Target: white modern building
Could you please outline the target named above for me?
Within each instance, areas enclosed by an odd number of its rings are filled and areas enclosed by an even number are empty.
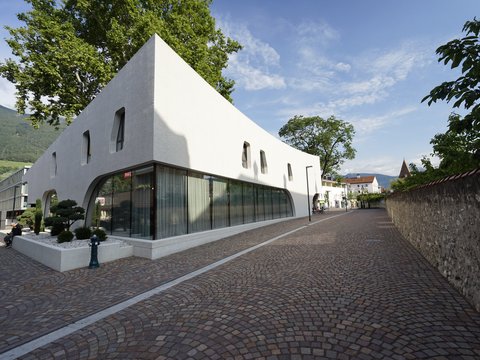
[[[87,210],[86,224],[90,225],[95,202],[101,202],[100,225],[112,236],[152,241],[226,228],[273,219],[306,216],[314,193],[321,192],[320,167],[318,157],[301,152],[285,144],[258,126],[226,100],[188,65],[161,39],[155,34],[138,52],[57,139],[23,177],[29,186],[29,202],[34,203],[37,198],[41,199],[47,213],[51,196],[56,195],[59,200],[72,199]]]

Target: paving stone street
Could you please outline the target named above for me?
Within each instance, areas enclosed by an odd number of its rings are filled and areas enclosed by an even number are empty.
[[[313,215],[310,224],[308,218],[294,219],[263,227],[153,261],[134,257],[103,264],[97,269],[82,269],[59,273],[29,259],[13,249],[0,248],[0,359],[20,358],[27,359],[480,359],[480,314],[397,232],[384,209],[365,209],[346,212],[334,211]],[[23,354],[16,352],[22,345],[147,291],[268,240],[274,240],[234,259],[179,283],[66,335],[52,340]]]

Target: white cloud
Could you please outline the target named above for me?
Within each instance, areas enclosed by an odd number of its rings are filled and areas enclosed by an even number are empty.
[[[237,59],[236,57],[231,57],[229,66],[232,68],[232,73],[235,74],[236,84],[242,86],[247,90],[258,90],[270,88],[271,89],[278,89],[285,88],[286,84],[282,76],[273,74],[269,74],[242,61]]]
[[[370,117],[354,118],[350,118],[348,121],[354,125],[356,132],[359,136],[364,136],[368,134],[372,133],[382,128],[391,123],[397,119],[404,116],[416,111],[416,107],[411,106],[401,109],[395,110],[385,114],[378,116]]]
[[[332,101],[332,105],[345,109],[356,107],[366,104],[375,104],[387,98],[398,83],[404,81],[410,74],[414,70],[425,65],[427,56],[423,46],[419,44],[409,43],[405,43],[398,49],[383,52],[379,54],[378,51],[374,51],[354,61],[354,63],[345,67],[351,74],[356,79],[352,81],[346,80],[340,81],[336,86],[331,89],[333,96],[338,96],[340,97]]]
[[[247,90],[276,89],[286,88],[286,84],[284,78],[279,74],[271,71],[280,68],[280,56],[276,50],[267,43],[255,38],[245,24],[234,24],[224,20],[218,20],[219,26],[226,35],[237,40],[244,47],[239,52],[230,56],[229,61],[229,65],[226,70],[226,74],[234,79],[237,86],[243,87]]]
[[[298,25],[295,30],[299,41],[303,43],[312,44],[318,44],[325,45],[332,41],[339,38],[339,33],[329,25],[324,22],[320,22],[306,21],[308,22],[303,22]]]
[[[14,109],[16,100],[15,95],[15,86],[7,80],[3,78],[0,77],[0,105],[13,109]]]
[[[349,72],[351,70],[351,66],[350,64],[346,64],[342,62],[339,62],[333,67],[337,70],[341,72]]]
[[[335,108],[329,104],[325,104],[320,102],[316,102],[308,105],[294,104],[289,104],[288,106],[278,110],[275,114],[284,119],[289,119],[296,115],[309,116],[315,116],[328,117],[335,113]]]
[[[375,94],[380,92],[387,88],[392,87],[396,83],[395,79],[389,76],[381,75],[377,75],[369,79],[364,81],[356,82],[345,83],[341,85],[342,92],[345,92],[353,94],[367,94],[365,93]]]
[[[393,50],[382,55],[372,61],[368,68],[372,73],[388,74],[398,81],[405,79],[415,66],[421,66],[424,64],[425,54],[424,50],[420,48],[416,48],[413,44],[403,44],[400,49]]]
[[[399,174],[401,166],[401,162],[394,158],[389,156],[381,156],[379,157],[371,158],[363,160],[358,159],[346,161],[343,165],[340,172],[343,174],[354,173],[376,173],[393,176],[397,176]]]

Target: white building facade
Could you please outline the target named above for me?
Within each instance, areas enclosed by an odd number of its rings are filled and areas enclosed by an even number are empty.
[[[0,182],[0,229],[4,229],[12,223],[16,221],[16,217],[22,213],[26,209],[27,205],[28,189],[27,185],[23,183],[23,177],[30,167],[23,167],[12,174]]]
[[[90,226],[96,201],[101,205],[100,224],[109,234],[129,238],[152,240],[161,239],[272,219],[307,216],[312,195],[321,191],[319,158],[294,149],[275,138],[249,119],[219,94],[155,34],[138,52],[57,139],[23,177],[29,186],[29,203],[41,198],[47,213],[50,198],[55,195],[59,200],[72,199],[87,210],[85,223]],[[307,174],[309,186],[310,202],[307,198]]]
[[[343,180],[348,184],[348,192],[355,195],[366,193],[381,193],[381,189],[375,176],[358,176],[355,178],[347,178]]]
[[[345,182],[337,181],[329,179],[322,179],[323,196],[320,197],[325,200],[324,201],[327,208],[344,208],[346,203],[345,203],[348,192],[347,188],[347,184]]]

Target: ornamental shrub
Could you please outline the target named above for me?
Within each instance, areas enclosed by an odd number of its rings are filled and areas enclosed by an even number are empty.
[[[75,236],[77,240],[91,239],[90,238],[92,233],[91,232],[90,228],[86,227],[79,227],[74,230]]]
[[[105,241],[107,238],[106,232],[103,230],[99,228],[96,228],[92,233],[92,235],[96,235],[99,241]]]
[[[61,223],[65,229],[69,230],[71,225],[78,220],[84,219],[84,215],[85,211],[82,207],[76,206],[78,204],[73,200],[68,199],[59,202],[56,204],[50,207],[50,209],[52,216],[45,218],[45,225],[50,226]]]
[[[34,224],[35,208],[27,208],[21,215],[16,218],[19,224],[20,224],[24,227],[28,227],[32,229]]]
[[[56,236],[58,235],[65,230],[64,224],[62,223],[54,223],[51,228],[51,236]]]
[[[71,231],[67,230],[63,230],[57,237],[57,241],[58,243],[71,242],[74,236],[74,235]]]
[[[35,212],[34,219],[34,232],[37,236],[39,234],[41,230],[42,220],[43,218],[42,203],[40,199],[37,199],[36,202]]]

